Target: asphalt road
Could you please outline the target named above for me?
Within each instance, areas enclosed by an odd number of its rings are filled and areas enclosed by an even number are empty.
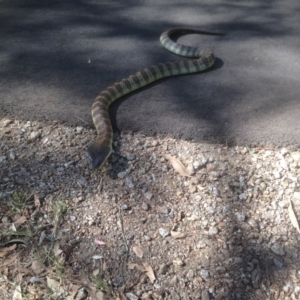
[[[218,59],[214,68],[204,73],[175,77],[163,80],[130,95],[114,104],[111,111],[115,129],[139,131],[149,135],[164,133],[170,136],[198,140],[214,140],[247,145],[260,144],[267,146],[299,146],[300,140],[300,62],[299,58],[300,4],[298,0],[279,1],[219,1],[215,0],[193,1],[150,0],[144,1],[85,0],[69,1],[51,1],[1,0],[0,8],[0,117],[8,115],[18,119],[55,120],[92,127],[90,111],[93,100],[99,92],[111,84],[145,67],[161,62],[181,59],[165,50],[159,43],[159,36],[165,30],[173,27],[188,26],[207,30],[224,31],[227,35],[220,37],[197,35],[180,36],[178,41],[185,44],[207,47],[213,49]]]

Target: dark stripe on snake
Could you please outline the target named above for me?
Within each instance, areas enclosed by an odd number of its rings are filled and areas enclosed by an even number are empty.
[[[128,79],[124,79],[123,81],[127,89],[130,90],[131,84]]]
[[[145,69],[140,72],[140,73],[143,78],[143,79],[147,84],[149,80],[149,77],[146,71],[145,70]]]

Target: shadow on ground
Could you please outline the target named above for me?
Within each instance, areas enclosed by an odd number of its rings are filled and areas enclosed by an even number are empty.
[[[151,136],[155,133],[165,133],[173,137],[198,140],[212,140],[232,142],[238,144],[269,144],[280,146],[284,144],[298,145],[298,119],[296,115],[299,91],[296,82],[298,68],[292,63],[298,50],[296,24],[296,17],[290,17],[290,10],[297,11],[299,7],[280,4],[276,1],[261,2],[253,1],[243,3],[229,2],[225,3],[219,2],[187,3],[162,1],[158,4],[152,1],[139,3],[114,1],[99,4],[92,1],[75,1],[67,3],[63,1],[45,1],[37,3],[32,1],[3,1],[1,13],[1,88],[2,92],[1,115],[9,114],[20,119],[58,120],[72,124],[92,126],[90,111],[92,101],[99,92],[111,84],[134,73],[144,67],[166,61],[180,59],[164,50],[158,42],[159,35],[168,28],[188,25],[228,33],[223,37],[191,35],[179,39],[183,43],[211,47],[224,65],[219,69],[203,74],[174,78],[159,83],[152,88],[138,92],[112,108],[112,115],[116,118],[115,129],[138,131]],[[283,42],[290,47],[285,49]]]

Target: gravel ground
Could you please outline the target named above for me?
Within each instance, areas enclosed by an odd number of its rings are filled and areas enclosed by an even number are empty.
[[[26,122],[5,118],[0,121],[0,199],[3,203],[10,200],[14,193],[34,193],[44,207],[59,199],[63,199],[68,207],[59,226],[57,241],[68,246],[67,267],[69,280],[75,280],[80,287],[79,274],[91,274],[100,268],[106,280],[115,291],[122,292],[123,298],[115,296],[111,299],[268,299],[300,299],[300,263],[299,234],[292,224],[292,211],[300,213],[300,191],[298,179],[300,172],[300,152],[293,149],[273,149],[234,147],[222,145],[191,142],[158,136],[152,137],[130,133],[116,134],[114,143],[115,151],[102,170],[91,170],[86,152],[87,145],[95,138],[95,131],[83,126],[69,127],[59,123]],[[176,157],[185,165],[190,177],[179,174],[166,158],[166,153]],[[49,216],[44,214],[39,217],[46,223]],[[87,294],[81,297],[78,292],[75,299],[84,299]],[[2,215],[1,226],[8,221]],[[291,199],[294,207],[289,209]],[[86,284],[82,278],[82,287]]]

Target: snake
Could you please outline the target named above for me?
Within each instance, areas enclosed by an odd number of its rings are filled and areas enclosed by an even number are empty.
[[[168,77],[187,74],[196,73],[206,70],[213,66],[215,62],[215,54],[209,49],[184,45],[174,42],[171,37],[178,34],[187,34],[194,33],[210,35],[222,35],[225,33],[207,31],[191,28],[178,27],[163,32],[160,37],[160,42],[164,48],[177,55],[194,59],[161,63],[144,69],[120,81],[113,84],[102,91],[95,99],[92,105],[92,119],[97,132],[97,137],[93,143],[89,145],[87,150],[90,160],[92,168],[101,168],[105,163],[112,152],[113,134],[113,130],[109,115],[109,106],[115,101],[123,96],[141,88],[155,81]]]

